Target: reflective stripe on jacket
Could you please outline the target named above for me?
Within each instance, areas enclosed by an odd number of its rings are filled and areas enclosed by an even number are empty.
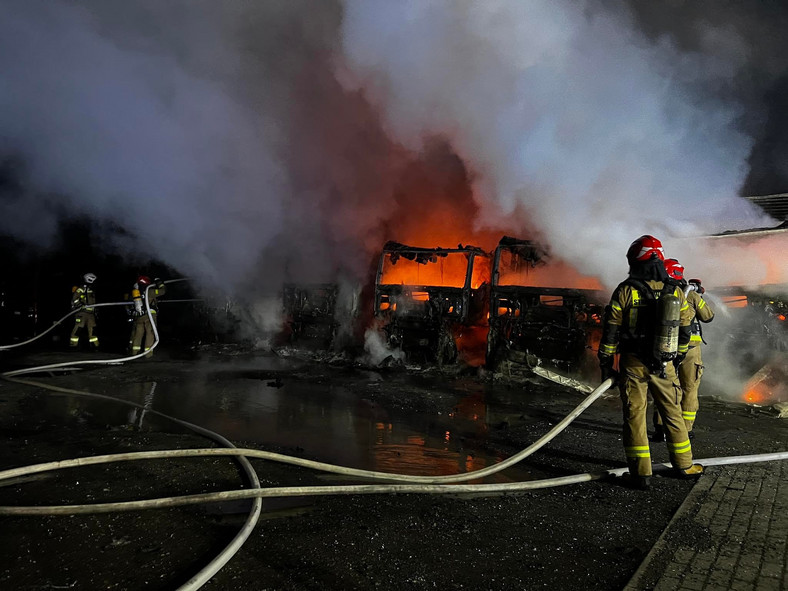
[[[602,336],[599,347],[599,355],[613,355],[617,353],[631,353],[646,358],[651,356],[656,320],[656,303],[664,286],[663,282],[651,280],[641,283],[652,293],[645,293],[639,288],[626,281],[620,284],[613,293],[610,302],[605,311]],[[690,339],[690,326],[693,314],[681,289],[677,285],[672,292],[681,301],[679,347],[679,353],[686,353]]]

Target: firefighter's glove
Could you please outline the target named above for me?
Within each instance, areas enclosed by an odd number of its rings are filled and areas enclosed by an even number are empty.
[[[678,369],[681,364],[686,357],[686,353],[679,353],[673,360],[673,364],[676,369]]]
[[[700,279],[690,279],[689,282],[690,286],[699,294],[701,294],[705,293],[705,288],[702,287]]]
[[[614,370],[614,357],[611,355],[599,355],[599,359],[601,375],[601,381],[603,382],[610,378],[614,385],[619,381],[619,373]]]

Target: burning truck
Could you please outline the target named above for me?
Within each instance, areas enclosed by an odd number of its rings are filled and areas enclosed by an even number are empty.
[[[588,364],[596,366],[595,353],[601,333],[601,320],[607,295],[595,279],[582,276],[563,263],[552,258],[545,249],[532,241],[503,236],[494,252],[487,347],[487,367],[493,370],[527,368],[547,362],[553,366],[568,370],[574,370]]]
[[[484,344],[487,335],[491,268],[491,255],[478,247],[460,245],[456,248],[426,248],[409,246],[395,242],[387,242],[380,257],[375,283],[374,313],[391,347],[401,348],[410,359],[425,361],[435,361],[440,365],[452,363],[460,357],[470,365],[482,365],[484,358]]]
[[[788,220],[775,227],[724,232],[704,239],[720,251],[735,254],[746,268],[758,268],[763,275],[757,283],[736,278],[715,286],[710,280],[713,301],[722,313],[720,319],[709,326],[712,340],[722,359],[735,359],[732,380],[743,380],[742,399],[746,403],[762,405],[788,401],[788,307],[788,274],[786,270],[784,254],[788,248]],[[786,194],[769,197],[782,207],[783,212],[788,211]]]

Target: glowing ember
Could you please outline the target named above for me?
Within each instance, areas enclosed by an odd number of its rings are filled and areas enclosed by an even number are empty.
[[[749,380],[745,386],[742,398],[747,404],[768,405],[788,400],[788,357],[782,356],[774,359],[763,367]]]

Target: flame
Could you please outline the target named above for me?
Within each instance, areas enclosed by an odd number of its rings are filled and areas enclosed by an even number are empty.
[[[768,405],[788,399],[788,356],[782,355],[773,359],[759,370],[746,384],[741,399],[747,404]]]
[[[454,335],[455,342],[459,355],[463,362],[472,367],[481,367],[485,362],[487,338],[489,330],[489,325],[477,326],[464,327]]]
[[[390,253],[384,256],[380,283],[387,285],[400,285],[450,287],[462,288],[465,284],[469,265],[469,260],[464,253],[458,252],[437,257],[436,262],[421,263],[401,257],[393,259]]]
[[[761,384],[757,384],[745,390],[744,401],[750,404],[756,404],[760,405],[771,399],[770,392]]]
[[[509,251],[504,250],[501,254],[501,261],[498,280],[498,285],[563,288],[574,289],[602,290],[602,286],[598,279],[583,275],[564,261],[552,261],[545,265],[532,266],[524,262],[519,264],[514,259],[515,255]]]

